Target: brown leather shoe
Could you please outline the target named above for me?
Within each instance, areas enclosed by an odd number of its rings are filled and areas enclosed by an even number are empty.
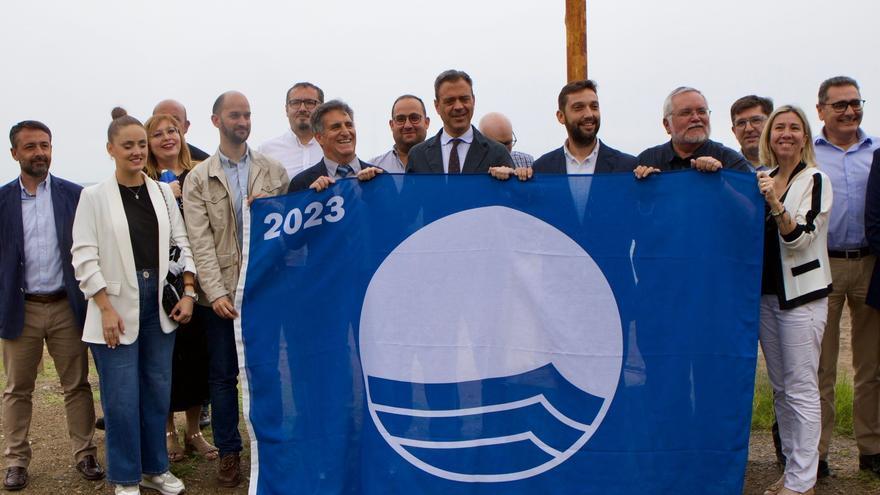
[[[227,454],[220,457],[217,479],[219,485],[225,487],[231,488],[236,487],[240,484],[241,480],[240,456],[237,452],[232,454]]]
[[[28,483],[28,475],[26,467],[15,466],[7,468],[3,486],[6,491],[17,491],[26,487]]]
[[[87,455],[76,464],[76,468],[83,478],[90,481],[95,481],[103,479],[105,476],[104,470],[98,462],[94,455]]]

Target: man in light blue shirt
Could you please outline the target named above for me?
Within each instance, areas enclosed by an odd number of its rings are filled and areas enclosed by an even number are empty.
[[[830,177],[833,193],[833,203],[829,219],[828,247],[833,289],[828,302],[828,320],[823,339],[819,369],[819,384],[822,412],[822,431],[819,444],[819,478],[829,475],[827,458],[834,421],[835,389],[839,342],[839,325],[844,303],[848,304],[851,320],[854,378],[853,421],[861,468],[880,475],[880,351],[880,312],[864,303],[876,258],[868,250],[864,227],[865,193],[874,151],[880,144],[878,138],[869,136],[860,128],[864,105],[857,82],[851,78],[840,76],[823,81],[819,89],[817,109],[824,126],[814,141],[818,166]]]
[[[387,152],[372,159],[370,163],[390,173],[404,173],[408,162],[409,150],[414,146],[425,141],[430,120],[426,113],[426,108],[421,98],[408,93],[397,98],[392,106],[391,118],[389,124],[394,142],[392,149]]]

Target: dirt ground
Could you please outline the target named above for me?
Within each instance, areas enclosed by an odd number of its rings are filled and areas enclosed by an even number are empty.
[[[51,361],[47,354],[44,371],[40,374],[35,392],[34,413],[30,435],[33,451],[33,459],[29,469],[30,484],[23,493],[42,494],[113,494],[112,486],[103,482],[88,482],[81,479],[75,470],[66,433],[62,395]],[[835,437],[829,459],[835,476],[817,483],[816,495],[880,495],[880,479],[858,471],[858,461],[854,439]],[[781,476],[781,470],[776,464],[770,431],[752,431],[743,495],[762,494],[764,489]],[[172,471],[183,479],[189,495],[226,494],[247,494],[247,482],[236,489],[219,488],[215,483],[216,461],[210,462],[195,456],[189,456],[183,462],[172,464]],[[841,372],[851,373],[851,351],[849,340],[848,321],[842,323],[840,367]],[[246,432],[242,425],[242,436],[245,442],[243,465],[244,472],[249,473],[249,461]],[[104,459],[104,433],[98,430],[95,439],[98,445],[100,459]],[[5,376],[0,376],[0,386],[5,386]],[[210,438],[210,430],[205,430],[206,437]],[[100,405],[95,391],[99,415]],[[145,494],[155,492],[144,490]]]

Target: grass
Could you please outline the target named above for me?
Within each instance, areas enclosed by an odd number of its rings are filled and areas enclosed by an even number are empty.
[[[756,371],[755,390],[753,401],[752,428],[756,429],[769,430],[773,423],[775,415],[773,405],[772,390],[766,370],[761,367]],[[836,386],[835,401],[836,406],[835,425],[835,434],[851,437],[853,433],[852,412],[853,386],[851,378],[846,373],[839,373]]]

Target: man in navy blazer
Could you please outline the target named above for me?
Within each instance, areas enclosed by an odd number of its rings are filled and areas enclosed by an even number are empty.
[[[75,278],[71,259],[72,225],[81,190],[80,186],[50,175],[51,151],[51,133],[47,126],[37,121],[22,121],[11,128],[10,135],[12,157],[20,163],[20,177],[0,188],[0,230],[5,237],[0,246],[0,336],[3,342],[3,360],[7,375],[7,386],[2,398],[3,431],[5,436],[5,465],[4,488],[11,491],[24,488],[28,481],[27,470],[32,454],[27,435],[31,419],[33,391],[44,342],[53,358],[65,396],[65,405],[76,468],[85,479],[94,480],[104,478],[104,472],[98,463],[93,439],[95,416],[93,397],[88,378],[87,346],[81,341],[86,302]]]
[[[471,125],[475,100],[471,78],[466,72],[455,70],[448,70],[441,73],[435,80],[435,108],[443,123],[443,127],[438,134],[415,146],[410,151],[406,172],[420,174],[432,173],[437,174],[474,174],[489,173],[492,168],[497,167],[514,168],[510,154],[504,146],[487,138]],[[497,178],[505,179],[509,177],[508,171],[501,176],[494,174]]]
[[[601,121],[596,82],[590,80],[572,81],[563,87],[558,98],[557,120],[565,126],[568,136],[562,147],[545,154],[533,162],[534,173],[565,174],[596,174],[614,172],[630,172],[638,165],[635,157],[616,150],[597,139]]]
[[[350,106],[339,100],[331,100],[315,109],[311,118],[316,140],[322,148],[324,155],[321,161],[297,174],[291,181],[288,188],[289,193],[295,192],[311,188],[319,192],[325,189],[338,178],[355,177],[362,181],[370,180],[383,170],[358,159],[356,155],[356,131],[353,118],[353,111]]]
[[[874,152],[866,190],[865,221],[865,233],[871,254],[880,257],[880,148]],[[866,304],[876,309],[880,309],[880,263],[875,263],[866,297]]]

